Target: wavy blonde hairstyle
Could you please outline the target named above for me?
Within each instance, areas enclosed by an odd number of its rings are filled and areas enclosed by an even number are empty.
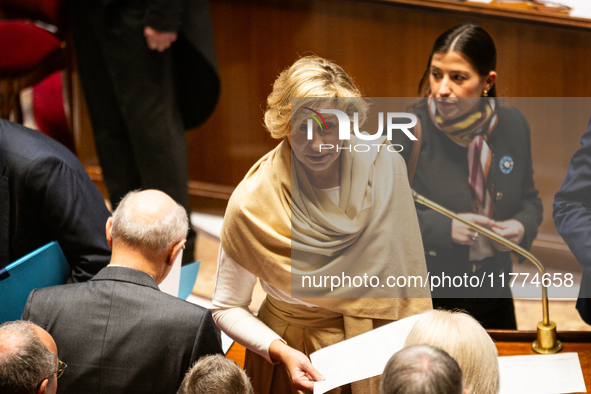
[[[360,90],[351,77],[338,65],[330,61],[317,56],[307,56],[299,59],[292,65],[280,73],[273,85],[273,90],[267,99],[267,108],[264,115],[264,123],[271,136],[276,139],[282,139],[291,133],[292,110],[299,115],[302,106],[308,106],[340,109],[348,114],[358,111],[360,126],[365,120],[368,106],[363,99],[346,100],[345,98],[360,98],[362,95]],[[292,98],[310,98],[306,100],[298,100],[292,109]]]
[[[408,335],[404,346],[419,345],[428,345],[440,348],[445,351],[456,360],[462,371],[466,387],[470,394],[497,394],[500,388],[500,379],[498,363],[498,354],[495,344],[482,326],[472,317],[466,313],[454,311],[436,310],[425,313]]]

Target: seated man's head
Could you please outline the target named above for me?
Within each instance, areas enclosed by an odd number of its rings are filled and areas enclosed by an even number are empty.
[[[426,313],[415,325],[406,339],[405,346],[424,344],[442,349],[457,361],[462,371],[466,388],[470,394],[497,394],[500,388],[500,380],[498,364],[498,354],[495,344],[482,326],[472,317],[466,313],[440,310],[435,310]]]
[[[219,354],[201,357],[187,373],[181,385],[177,394],[206,394],[210,393],[223,394],[253,394],[253,389],[249,379],[239,365]]]
[[[414,345],[403,349],[393,355],[386,366],[382,376],[380,390],[381,394],[460,394],[465,393],[463,387],[462,372],[457,362],[443,350],[428,345]]]
[[[40,327],[31,322],[25,321],[13,321],[0,325],[0,393],[23,394],[55,394],[57,389],[57,377],[58,369],[63,367],[58,362],[56,345],[50,334]]]
[[[121,201],[106,225],[107,239],[109,245],[113,250],[111,263],[141,270],[153,276],[157,283],[162,282],[168,274],[177,256],[184,247],[188,230],[188,219],[185,209],[166,194],[156,190],[148,190],[139,192],[130,192]]]

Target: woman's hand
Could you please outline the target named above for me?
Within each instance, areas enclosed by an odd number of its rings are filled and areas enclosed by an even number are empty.
[[[455,219],[452,222],[452,242],[464,245],[470,245],[474,244],[479,235],[479,233],[465,224]],[[471,213],[463,213],[457,215],[464,219],[465,219],[484,227],[488,229],[492,229],[495,222],[491,219],[485,216]]]
[[[324,377],[314,368],[306,355],[290,347],[280,340],[277,339],[270,344],[269,351],[272,360],[278,361],[284,364],[290,375],[294,388],[313,391],[314,386],[314,382],[324,380]]]
[[[510,219],[505,221],[495,222],[492,230],[497,234],[518,245],[522,240],[524,236],[525,231],[524,227],[522,223],[514,219]],[[494,243],[495,248],[500,251],[510,251],[511,249],[499,243],[495,242]]]

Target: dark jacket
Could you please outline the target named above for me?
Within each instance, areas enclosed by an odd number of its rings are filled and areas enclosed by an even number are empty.
[[[529,249],[537,234],[538,227],[542,220],[543,207],[533,180],[533,175],[529,124],[519,109],[499,107],[498,112],[498,123],[493,131],[489,134],[487,142],[492,152],[492,158],[488,179],[494,190],[493,200],[494,208],[493,219],[499,221],[515,219],[521,222],[525,229],[525,234],[520,246]],[[468,180],[467,148],[458,145],[433,125],[425,107],[421,106],[415,111],[421,122],[423,135],[420,155],[412,188],[421,195],[457,213],[472,213],[473,192]],[[417,204],[417,210],[428,266],[431,273],[443,272],[469,272],[471,265],[469,258],[469,246],[461,245],[452,242],[451,233],[452,220],[433,210]],[[393,135],[393,142],[404,146],[402,153],[408,162],[413,143],[401,133]],[[510,257],[508,252],[496,252],[497,266],[510,267]],[[513,159],[514,165],[509,173],[502,172],[500,166],[504,156]]]
[[[35,290],[30,295],[23,314],[23,319],[33,321],[48,331],[54,339],[59,350],[60,359],[67,363],[68,368],[58,383],[58,393],[118,394],[129,393],[176,393],[185,373],[199,357],[209,354],[221,354],[220,333],[213,320],[209,310],[161,292],[152,276],[141,271],[123,267],[107,267],[87,283],[67,285]]]
[[[105,205],[103,198],[77,158],[65,147],[41,133],[7,121],[0,119],[0,213],[0,269],[17,259],[54,240],[58,241],[72,269],[72,277],[74,281],[88,280],[109,263],[111,252],[106,242],[105,225],[110,214]]]
[[[555,226],[584,270],[578,300],[576,306],[583,320],[591,325],[591,197],[591,120],[587,129],[581,138],[581,146],[572,157],[566,177],[561,188],[556,194],[553,206],[553,214]]]

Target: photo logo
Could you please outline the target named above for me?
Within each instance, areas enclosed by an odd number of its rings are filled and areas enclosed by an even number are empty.
[[[321,122],[319,121],[318,117],[321,119],[324,125],[326,131],[328,131],[328,127],[326,122],[323,116],[318,112],[311,108],[307,107],[303,107],[303,108],[308,110],[314,113],[315,114],[304,112],[304,114],[311,116],[318,124],[323,132],[323,126]],[[312,140],[313,137],[312,132],[312,124],[311,120],[308,120],[307,137],[308,140]],[[317,116],[313,115],[316,114]]]
[[[362,133],[359,129],[359,113],[353,112],[353,123],[345,112],[335,109],[320,109],[320,112],[308,107],[302,107],[314,113],[309,113],[305,112],[305,114],[311,116],[318,124],[322,130],[324,125],[328,131],[328,127],[324,118],[321,114],[333,114],[337,117],[339,125],[339,140],[349,140],[351,135],[350,126],[352,122],[354,134],[361,140],[368,141],[376,140],[383,135],[384,127],[384,112],[378,112],[378,131],[374,134]],[[408,130],[416,125],[418,121],[416,115],[411,113],[397,112],[386,112],[386,132],[388,140],[392,139],[393,130],[401,130],[412,142],[418,139]],[[307,121],[307,139],[312,141],[313,135],[312,118]],[[394,119],[409,119],[410,123],[395,123]],[[318,118],[322,120],[321,124]]]

